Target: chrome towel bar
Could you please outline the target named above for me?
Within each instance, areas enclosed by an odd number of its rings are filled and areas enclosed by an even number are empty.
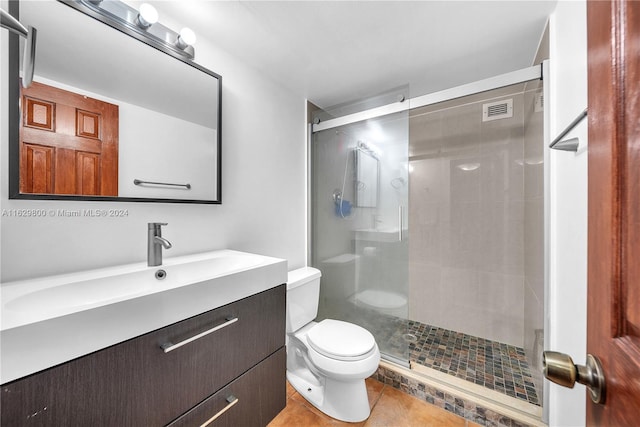
[[[154,185],[169,186],[184,187],[187,189],[191,189],[191,185],[189,183],[185,184],[166,183],[160,182],[145,181],[137,179],[134,179],[133,183],[136,185],[145,185],[147,184]]]
[[[0,27],[5,28],[12,32],[21,36],[26,39],[23,58],[23,70],[22,85],[24,88],[28,88],[32,82],[34,74],[35,64],[36,49],[37,29],[31,26],[26,27],[6,11],[0,8]]]

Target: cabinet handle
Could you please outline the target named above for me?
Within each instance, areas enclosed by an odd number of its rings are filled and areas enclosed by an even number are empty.
[[[180,342],[176,344],[169,342],[165,343],[160,346],[163,350],[165,354],[180,347],[191,342],[201,338],[209,334],[219,330],[232,324],[238,321],[238,317],[227,317],[226,322],[212,328]]]
[[[239,402],[238,398],[232,395],[231,395],[225,400],[229,403],[226,406],[201,425],[200,427],[205,427],[207,426],[214,421],[232,407]]]

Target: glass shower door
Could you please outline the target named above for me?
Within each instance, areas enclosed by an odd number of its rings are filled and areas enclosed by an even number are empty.
[[[319,319],[328,318],[348,321],[364,327],[374,335],[383,357],[408,366],[409,355],[408,326],[408,243],[407,239],[408,173],[408,110],[316,132],[311,143],[311,221],[312,225],[311,264],[322,271]]]

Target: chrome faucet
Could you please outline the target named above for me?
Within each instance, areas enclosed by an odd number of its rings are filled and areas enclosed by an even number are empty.
[[[148,223],[148,266],[158,266],[162,265],[162,248],[169,249],[173,246],[169,241],[161,236],[161,226],[168,225],[167,223]]]

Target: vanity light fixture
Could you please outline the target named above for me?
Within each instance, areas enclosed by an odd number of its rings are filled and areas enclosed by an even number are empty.
[[[195,33],[186,27],[178,33],[158,22],[159,14],[155,7],[148,3],[143,3],[138,10],[119,0],[104,1],[100,0],[60,0],[71,5],[116,28],[172,55],[191,60],[194,59],[195,53],[193,46],[196,38]]]
[[[159,16],[157,10],[151,4],[147,3],[143,3],[139,8],[139,12],[136,18],[135,23],[140,27],[146,30],[158,21]]]

